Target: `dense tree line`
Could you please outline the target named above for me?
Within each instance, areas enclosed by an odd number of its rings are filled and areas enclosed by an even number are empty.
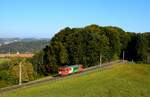
[[[124,51],[125,53],[125,59],[128,60],[147,62],[147,64],[150,60],[150,34],[149,32],[145,33],[136,33],[126,32],[122,29],[118,27],[106,26],[104,27],[96,25],[92,25],[82,28],[70,28],[68,27],[62,30],[53,37],[50,41],[49,45],[44,48],[43,51],[40,52],[34,56],[34,60],[33,64],[37,64],[35,66],[39,73],[49,74],[50,73],[56,73],[59,66],[69,65],[78,64],[82,64],[86,67],[99,64],[100,56],[102,56],[102,62],[106,62],[122,58],[122,55]]]

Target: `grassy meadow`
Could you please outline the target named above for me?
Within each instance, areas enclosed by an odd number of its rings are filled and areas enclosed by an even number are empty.
[[[114,65],[113,68],[105,69],[98,69],[91,73],[88,73],[84,75],[80,76],[76,76],[70,77],[55,81],[45,83],[30,87],[26,87],[9,92],[2,93],[1,92],[0,97],[150,97],[150,65],[144,64],[117,64],[119,65]]]

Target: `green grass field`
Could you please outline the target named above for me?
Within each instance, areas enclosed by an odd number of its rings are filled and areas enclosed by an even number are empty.
[[[82,76],[76,76],[70,77],[55,81],[45,83],[31,87],[26,87],[16,90],[15,91],[1,94],[0,97],[150,97],[150,65],[142,64],[123,64],[121,65],[116,65],[115,64],[113,68],[105,69],[106,70],[100,69],[94,71],[94,72],[86,74]]]

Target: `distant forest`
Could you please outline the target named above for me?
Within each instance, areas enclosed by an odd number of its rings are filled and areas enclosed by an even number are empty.
[[[123,55],[123,51],[124,53],[124,58],[127,60],[137,62],[142,62],[149,63],[150,61],[150,33],[148,32],[143,33],[127,32],[122,29],[118,27],[108,26],[90,25],[83,28],[70,28],[68,27],[64,29],[59,32],[50,40],[49,45],[46,46],[42,51],[37,53],[34,57],[33,63],[35,68],[39,73],[46,74],[53,73],[57,72],[59,66],[69,65],[78,64],[82,64],[86,67],[99,64],[100,56],[102,56],[102,62],[106,62],[119,59],[122,59]]]
[[[42,49],[47,45],[48,45],[48,40],[22,40],[24,41],[20,41],[7,44],[4,44],[0,46],[0,53],[14,53],[18,52],[23,53],[33,53],[38,51]]]

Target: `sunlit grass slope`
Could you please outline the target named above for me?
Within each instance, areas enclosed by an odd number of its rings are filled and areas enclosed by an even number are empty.
[[[91,73],[86,74],[82,76],[71,77],[60,80],[55,81],[42,84],[28,88],[24,88],[16,90],[16,91],[5,93],[0,95],[0,97],[150,97],[150,65],[142,64],[123,64],[121,65],[114,65],[114,67],[112,68],[106,69],[104,70],[100,69],[95,71]]]

